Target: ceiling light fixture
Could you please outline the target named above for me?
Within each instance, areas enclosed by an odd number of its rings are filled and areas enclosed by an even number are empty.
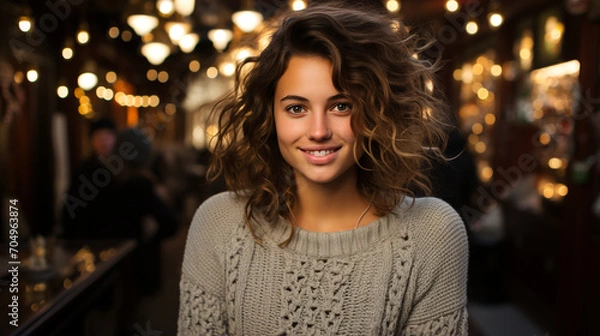
[[[24,5],[23,9],[22,7],[22,14],[19,18],[18,25],[19,29],[24,33],[25,33],[29,32],[32,28],[34,23],[34,21],[31,8],[27,5]]]
[[[261,13],[251,10],[245,10],[236,12],[232,16],[232,20],[236,26],[240,28],[244,33],[250,33],[256,29],[263,21],[263,17]]]
[[[240,10],[236,12],[232,15],[231,19],[235,25],[241,29],[245,33],[250,33],[256,29],[263,21],[263,15],[254,9],[255,8],[254,3],[250,0],[244,0]]]
[[[195,0],[174,0],[174,7],[176,12],[185,17],[190,15],[193,14],[195,6]]]
[[[143,36],[149,33],[158,26],[159,22],[158,18],[154,16],[152,11],[154,4],[150,1],[144,1],[133,6],[133,9],[131,9],[130,13],[127,17],[127,24],[133,28],[137,35]]]
[[[177,45],[183,36],[191,32],[192,28],[192,23],[188,20],[181,18],[177,20],[170,21],[165,23],[165,29],[168,33],[170,39],[173,44]]]
[[[217,50],[222,52],[227,46],[231,40],[233,36],[232,30],[221,28],[211,29],[208,33],[208,38],[212,41],[213,45]]]
[[[180,39],[178,44],[182,52],[187,53],[188,53],[192,52],[195,48],[200,39],[199,35],[195,33],[190,33],[185,35]]]
[[[156,7],[160,15],[164,17],[169,17],[174,13],[175,9],[174,5],[173,0],[157,0],[156,5]]]
[[[79,75],[77,80],[78,86],[84,90],[88,91],[95,87],[98,82],[98,77],[94,72],[96,69],[95,63],[91,61],[87,61],[83,67],[83,72]]]
[[[144,44],[141,48],[141,52],[147,59],[151,64],[155,65],[159,65],[163,63],[165,59],[169,56],[171,52],[171,48],[165,31],[161,29],[155,29],[152,33],[152,40]]]

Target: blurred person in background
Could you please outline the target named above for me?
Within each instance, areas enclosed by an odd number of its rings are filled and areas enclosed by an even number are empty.
[[[90,123],[89,132],[89,142],[91,149],[90,155],[82,161],[71,178],[67,193],[63,196],[62,223],[59,235],[66,237],[101,237],[106,234],[98,235],[98,228],[103,226],[108,219],[106,209],[110,207],[111,201],[112,176],[105,163],[112,153],[117,137],[117,129],[115,123],[110,119],[104,117]]]

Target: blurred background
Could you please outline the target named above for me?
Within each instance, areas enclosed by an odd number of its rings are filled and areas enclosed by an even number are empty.
[[[222,182],[205,180],[211,140],[219,130],[207,115],[215,101],[231,88],[236,61],[259,53],[266,40],[261,34],[264,22],[283,9],[301,10],[312,1],[292,0],[1,0],[0,7],[0,176],[2,267],[9,270],[19,261],[19,276],[3,270],[0,288],[3,308],[14,314],[11,286],[17,278],[19,329],[3,321],[2,334],[116,334],[175,334],[178,305],[178,280],[187,230],[196,207],[209,196],[224,189]],[[457,160],[431,170],[435,194],[451,203],[463,218],[469,234],[471,254],[469,282],[470,328],[472,335],[599,335],[600,328],[594,319],[600,314],[600,164],[600,94],[598,84],[600,69],[600,0],[367,0],[361,1],[391,12],[410,27],[436,39],[436,43],[417,57],[443,60],[438,82],[427,85],[447,96],[457,128],[447,152]],[[108,222],[114,223],[99,230],[78,230],[94,222]],[[122,219],[124,210],[141,209],[137,218]],[[110,149],[103,155],[95,144],[104,140]],[[152,290],[141,290],[150,278],[158,280]],[[128,162],[127,154],[136,152],[144,155]],[[123,232],[134,221],[136,231]],[[136,269],[141,259],[148,269]],[[124,142],[135,147],[113,147]]]

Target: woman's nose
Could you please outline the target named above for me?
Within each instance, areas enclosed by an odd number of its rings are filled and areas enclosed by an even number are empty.
[[[322,112],[313,113],[310,118],[309,122],[307,135],[309,139],[314,140],[325,140],[331,137],[332,133],[329,127],[326,113]]]

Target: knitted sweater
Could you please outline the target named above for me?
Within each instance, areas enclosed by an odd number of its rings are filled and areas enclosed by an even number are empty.
[[[263,223],[256,228],[263,240],[262,245],[256,243],[244,223],[245,201],[227,192],[213,196],[202,204],[196,213],[189,230],[182,269],[178,331],[180,335],[467,335],[466,289],[468,257],[467,237],[462,221],[450,206],[437,198],[418,198],[412,207],[408,198],[390,214],[362,227],[348,231],[328,233],[311,232],[297,228],[291,242],[283,248],[277,245],[287,238],[290,231],[289,223],[282,219],[275,226]]]

